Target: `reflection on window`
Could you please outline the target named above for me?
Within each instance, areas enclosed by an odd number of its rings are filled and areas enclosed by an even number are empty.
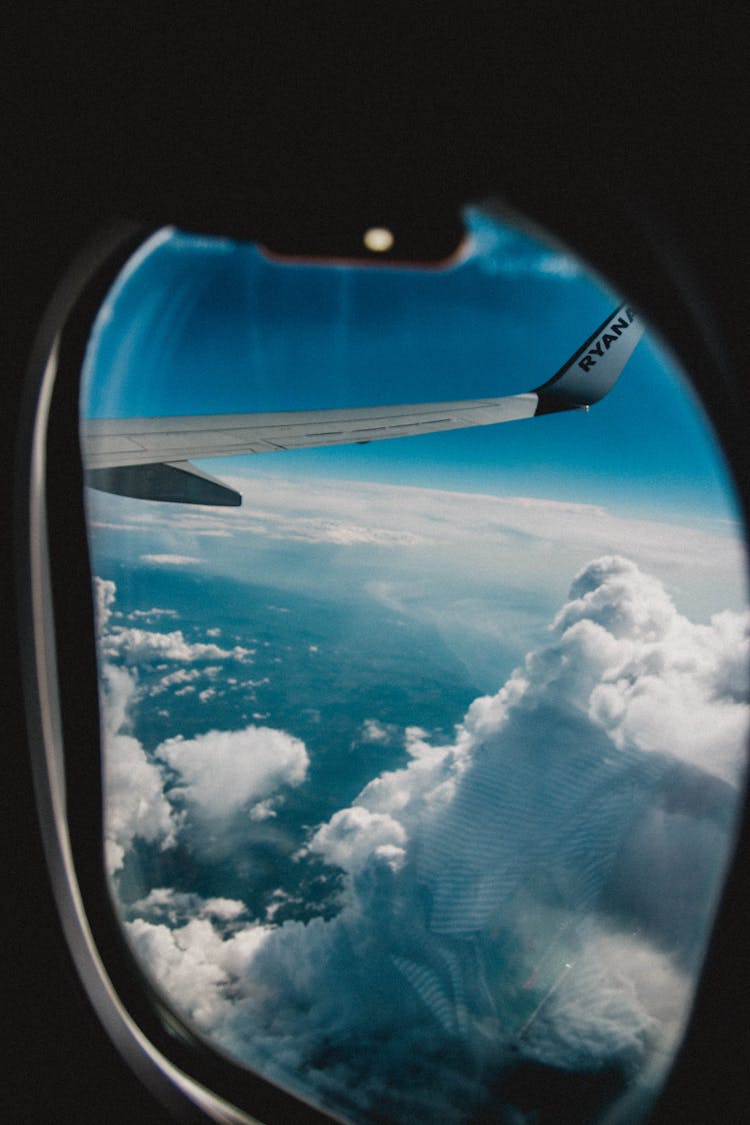
[[[132,948],[168,998],[212,1044],[271,1079],[354,1122],[553,1121],[560,1102],[583,1121],[620,1102],[634,1122],[646,1114],[680,1039],[733,836],[747,729],[747,617],[741,529],[721,459],[691,394],[652,342],[645,337],[614,391],[591,411],[393,441],[200,462],[243,496],[239,509],[175,505],[87,491],[87,507],[97,609],[106,797],[106,856],[114,897]],[[522,392],[545,381],[618,303],[575,262],[476,210],[467,212],[468,242],[461,262],[439,271],[271,263],[256,248],[162,231],[134,258],[103,307],[89,347],[81,406],[83,417],[132,417],[287,410],[448,400]]]

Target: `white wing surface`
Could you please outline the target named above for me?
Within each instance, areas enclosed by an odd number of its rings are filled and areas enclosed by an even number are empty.
[[[550,380],[533,391],[504,397],[403,405],[267,413],[81,420],[80,429],[86,483],[104,491],[148,499],[207,504],[236,505],[242,502],[239,494],[189,464],[190,459],[269,452],[329,445],[361,443],[469,427],[490,425],[568,409],[584,409],[604,396],[615,383],[644,330],[632,310],[622,305]]]

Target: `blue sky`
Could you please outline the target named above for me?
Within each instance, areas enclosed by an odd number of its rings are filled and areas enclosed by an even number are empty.
[[[469,398],[527,391],[547,380],[619,302],[576,261],[472,208],[464,215],[469,236],[464,259],[450,269],[426,270],[272,263],[253,246],[162,231],[130,262],[100,314],[84,376],[82,414],[101,417],[261,411]],[[649,512],[661,518],[732,520],[735,514],[722,462],[691,391],[648,336],[641,341],[617,386],[588,416],[575,413],[493,427],[350,447],[300,451],[285,459],[283,472],[587,502],[603,504],[621,513]],[[260,467],[252,457],[203,463],[218,475],[253,475]],[[280,470],[265,457],[263,472]]]

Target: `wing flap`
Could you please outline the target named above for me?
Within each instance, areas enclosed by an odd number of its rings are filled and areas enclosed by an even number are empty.
[[[109,493],[141,499],[220,506],[241,506],[242,499],[239,493],[187,462],[173,463],[140,464],[86,470],[86,482],[90,487]]]

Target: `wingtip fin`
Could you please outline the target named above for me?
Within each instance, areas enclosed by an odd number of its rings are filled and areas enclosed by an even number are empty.
[[[585,409],[599,401],[613,388],[641,337],[644,330],[642,322],[631,306],[624,304],[616,309],[552,378],[535,390],[539,400],[535,415],[539,415],[574,409]]]

